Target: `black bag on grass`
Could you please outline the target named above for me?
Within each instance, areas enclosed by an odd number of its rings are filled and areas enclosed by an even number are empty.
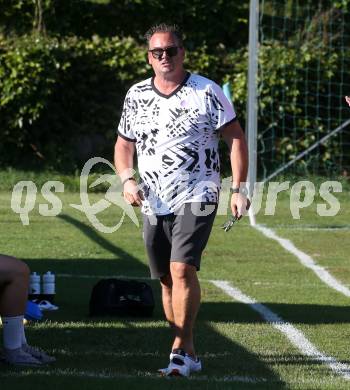
[[[154,308],[154,299],[152,289],[147,283],[129,280],[107,279],[102,279],[94,286],[91,294],[89,306],[90,312],[90,316],[101,316],[105,315],[118,316],[136,316],[147,317],[152,316]]]

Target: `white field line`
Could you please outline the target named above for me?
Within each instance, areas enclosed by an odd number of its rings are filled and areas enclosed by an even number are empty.
[[[213,280],[212,283],[223,291],[228,295],[236,300],[249,305],[252,309],[260,314],[263,319],[284,334],[296,348],[298,348],[301,353],[327,365],[331,370],[345,379],[350,380],[350,366],[339,362],[333,357],[325,355],[321,352],[304,336],[302,332],[289,323],[286,322],[276,314],[270,310],[270,309],[246,295],[236,288],[231,286],[228,281],[219,281]]]
[[[272,229],[268,228],[262,226],[257,224],[257,225],[252,226],[259,231],[267,237],[276,241],[286,250],[296,256],[299,260],[301,264],[310,269],[326,284],[333,289],[339,292],[348,297],[350,297],[350,290],[329,273],[326,269],[319,265],[308,255],[304,252],[298,249],[290,240],[279,237]]]
[[[143,371],[145,372],[138,371],[134,374],[113,373],[109,371],[103,371],[99,372],[95,371],[82,371],[68,368],[70,369],[60,369],[44,370],[36,369],[16,371],[0,373],[0,377],[7,377],[42,376],[52,376],[50,377],[58,376],[101,379],[138,379],[144,378],[151,379],[159,379],[163,378],[158,373]],[[230,376],[214,377],[202,375],[197,375],[188,378],[189,381],[199,381],[222,382],[245,383],[250,383],[255,384],[259,383],[278,382],[276,381],[271,381],[265,378],[261,378],[244,376]]]

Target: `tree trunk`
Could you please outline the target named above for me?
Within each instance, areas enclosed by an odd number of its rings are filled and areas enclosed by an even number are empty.
[[[34,25],[34,31],[41,35],[41,34],[45,34],[45,26],[43,18],[43,7],[42,0],[34,0],[35,6]]]

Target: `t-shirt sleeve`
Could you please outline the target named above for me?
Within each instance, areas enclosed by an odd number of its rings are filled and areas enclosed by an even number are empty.
[[[222,90],[216,83],[211,83],[207,91],[207,108],[210,122],[215,130],[219,129],[223,126],[236,119],[236,114],[233,105],[229,101]]]
[[[120,121],[118,127],[117,131],[120,136],[128,141],[135,142],[136,140],[133,130],[133,123],[135,116],[135,108],[132,90],[129,90],[125,97],[124,104]]]

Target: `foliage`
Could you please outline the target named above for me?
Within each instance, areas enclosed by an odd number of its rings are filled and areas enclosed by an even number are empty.
[[[214,2],[210,0],[194,0],[190,2],[183,0],[132,0],[106,0],[102,1],[70,0],[37,0],[42,6],[46,33],[51,36],[75,36],[89,38],[93,35],[108,37],[118,36],[122,37],[133,36],[139,43],[143,42],[143,36],[150,26],[156,23],[163,22],[177,23],[186,28],[186,39],[188,47],[192,50],[206,42],[211,52],[221,43],[228,43],[233,47],[237,47],[247,41],[247,24],[249,3],[224,0],[218,0]],[[0,17],[0,25],[5,34],[18,34],[29,33],[34,27],[35,6],[33,0],[14,0],[10,2],[6,0],[0,0],[0,6],[4,11]]]
[[[56,169],[74,169],[93,155],[102,155],[111,159],[117,124],[125,94],[130,85],[150,75],[150,69],[145,60],[145,47],[139,45],[131,38],[102,38],[94,35],[91,39],[80,39],[73,37],[61,39],[32,35],[14,39],[2,39],[0,49],[1,64],[0,69],[0,144],[0,164],[22,166],[21,161],[25,161],[25,166],[44,166]],[[188,54],[186,67],[192,71],[200,73],[212,78],[220,83],[225,73],[225,67],[219,58],[226,56],[222,47],[217,54],[208,54],[206,45]]]
[[[342,94],[338,93],[340,84],[338,71],[342,66],[342,62],[346,55],[343,48],[339,48],[336,34],[331,45],[324,41],[324,37],[319,35],[312,21],[305,32],[302,28],[286,42],[275,39],[266,39],[259,47],[259,55],[258,140],[258,167],[263,167],[269,171],[291,160],[327,133],[339,125],[340,110],[346,110]],[[342,173],[336,165],[337,158],[344,154],[345,143],[341,144],[337,139],[330,139],[326,145],[320,145],[313,154],[308,155],[298,163],[299,173],[317,171],[323,174],[334,172]],[[229,56],[234,66],[234,70],[225,77],[232,84],[234,101],[238,112],[244,116],[247,97],[247,78],[248,56],[245,48]],[[349,75],[341,74],[343,84],[350,83]],[[329,11],[324,14],[314,16],[324,18],[329,17]]]
[[[75,148],[75,154],[82,160],[87,157],[85,148],[95,148],[91,143],[100,143],[101,151],[107,148],[107,141],[114,137],[118,112],[121,108],[123,98],[127,89],[135,80],[143,78],[147,71],[144,52],[131,38],[121,39],[116,37],[111,39],[95,37],[88,40],[69,38],[60,41],[55,38],[26,36],[13,40],[2,40],[0,50],[1,65],[0,70],[0,143],[1,163],[12,163],[16,161],[20,165],[19,157],[33,157],[25,163],[45,162],[61,168],[72,166],[76,162],[70,157]],[[96,135],[92,139],[83,136],[87,134]]]
[[[12,1],[0,0],[0,135],[0,165],[12,165],[74,170],[94,153],[111,159],[116,127],[126,90],[134,83],[149,76],[151,72],[145,60],[145,48],[142,35],[151,24],[172,19],[186,28],[186,68],[208,77],[220,84],[230,81],[236,111],[243,127],[246,110],[248,53],[246,48],[248,7],[249,2],[195,0],[191,2],[170,0],[166,3],[160,0],[16,0]],[[304,26],[302,20],[286,44],[280,39],[266,36],[260,48],[259,133],[260,163],[265,166],[290,160],[315,141],[315,134],[323,135],[332,124],[328,118],[339,115],[339,93],[332,90],[340,82],[336,70],[345,56],[335,41],[329,46],[318,33],[320,20],[328,26],[328,19],[348,10],[349,0],[339,0],[333,3],[334,7],[322,14],[316,13],[310,24]],[[334,166],[332,156],[340,153],[341,144],[331,141],[327,146],[317,149],[324,166]],[[305,111],[305,69],[315,69],[314,75],[309,72],[308,112]],[[265,1],[265,18],[272,17],[279,9],[272,9],[270,1]],[[287,14],[276,23],[291,23]],[[318,157],[300,164],[318,164]],[[342,83],[350,83],[349,75],[343,75]],[[329,107],[326,113],[319,109],[322,105]],[[224,174],[230,169],[224,162]],[[39,7],[42,11],[42,21],[39,20]],[[317,0],[307,2],[317,5]]]
[[[2,163],[12,163],[22,153],[34,163],[49,165],[55,168],[74,167],[85,161],[94,151],[110,158],[116,126],[126,90],[135,82],[151,74],[145,60],[145,48],[137,44],[134,39],[104,38],[95,36],[91,39],[66,38],[60,41],[56,38],[26,36],[20,39],[2,41],[0,56],[2,65],[0,69],[1,101],[1,133]],[[262,145],[275,150],[277,162],[292,158],[315,141],[313,132],[304,132],[308,128],[317,129],[320,133],[325,132],[325,119],[320,112],[308,112],[313,121],[303,116],[303,75],[306,67],[318,67],[319,72],[316,76],[324,82],[317,86],[322,91],[330,79],[335,77],[338,58],[336,53],[329,53],[324,46],[314,46],[311,51],[311,43],[304,43],[299,48],[292,44],[286,47],[275,41],[270,41],[260,48],[260,74],[259,119],[260,133],[270,138],[271,133],[275,133],[276,145]],[[187,55],[186,68],[207,76],[219,83],[228,81],[232,84],[234,104],[243,128],[246,108],[247,86],[247,65],[248,57],[246,47],[231,53],[221,46],[213,53],[204,45]],[[282,120],[285,128],[293,129],[296,134],[280,131]],[[294,123],[286,121],[286,116],[303,118]],[[328,150],[320,157],[325,161],[331,157]],[[277,113],[271,122],[265,112]],[[224,171],[229,170],[229,165],[223,163]]]
[[[31,30],[33,26],[34,10],[34,2],[30,0],[16,0],[12,1],[4,0],[0,0],[0,31],[5,34],[10,34],[15,32],[18,34],[22,34]]]
[[[32,39],[25,38],[25,39],[14,41],[8,41],[2,40],[0,48],[1,63],[0,74],[0,96],[1,152],[2,156],[6,155],[5,151],[14,144],[22,149],[26,141],[31,142],[28,138],[28,128],[39,118],[48,98],[52,93],[52,89],[57,77],[57,72],[60,67],[60,63],[55,61],[51,54],[57,47],[57,41],[47,42],[36,38]]]

